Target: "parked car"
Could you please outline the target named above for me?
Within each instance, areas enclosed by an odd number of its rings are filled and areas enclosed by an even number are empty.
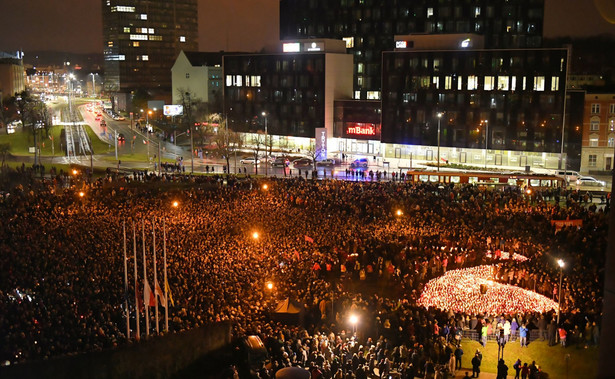
[[[320,161],[315,162],[317,163],[315,164],[320,167],[332,167],[338,163],[334,160],[336,159],[324,159]]]
[[[246,157],[248,158],[244,158],[240,159],[240,163],[243,164],[259,164],[260,162],[260,160],[252,157]]]
[[[601,181],[589,176],[582,176],[578,178],[576,182],[577,186],[586,186],[599,187],[603,187],[607,184],[603,181]]]
[[[578,180],[581,176],[577,171],[567,170],[557,170],[556,172],[555,170],[555,175],[563,178],[568,182],[574,182]]]
[[[361,168],[366,169],[368,166],[369,165],[368,160],[367,158],[360,158],[353,161],[350,166],[352,168]]]
[[[313,161],[311,159],[307,158],[300,158],[298,159],[297,159],[292,162],[294,167],[299,168],[307,167],[311,167],[313,165]]]
[[[287,161],[289,164],[289,160],[288,157],[276,157],[272,164],[275,167],[283,167],[287,165]]]
[[[123,121],[126,119],[123,116],[117,115],[114,118],[113,116],[114,120],[119,121]]]

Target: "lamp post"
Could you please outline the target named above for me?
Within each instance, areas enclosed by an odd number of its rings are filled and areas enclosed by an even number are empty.
[[[439,173],[440,169],[440,144],[441,124],[441,120],[442,114],[443,113],[439,112],[437,114],[438,120],[437,139],[437,170]]]
[[[559,293],[558,291],[558,303],[557,320],[557,324],[558,326],[560,321],[561,305],[562,283],[563,275],[563,267],[565,266],[565,262],[561,259],[557,259],[557,263],[560,268]]]
[[[268,119],[267,114],[264,110],[261,115],[264,117],[264,121],[265,141],[265,175],[268,176],[268,145],[267,141],[268,137],[268,124],[267,126]]]
[[[353,330],[353,334],[356,334],[356,328],[359,320],[357,315],[355,314],[351,314],[349,318],[349,321],[352,326]]]
[[[484,166],[486,170],[487,164],[487,151],[488,145],[489,127],[488,120],[484,120],[485,126],[485,147],[484,162]]]

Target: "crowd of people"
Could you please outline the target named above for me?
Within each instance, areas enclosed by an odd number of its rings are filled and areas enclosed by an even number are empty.
[[[518,338],[521,327],[540,330],[540,337],[550,338],[556,313],[526,313],[470,314],[416,304],[427,281],[455,269],[487,265],[497,266],[497,280],[557,298],[559,271],[555,258],[565,259],[561,323],[553,327],[564,329],[575,343],[597,344],[603,276],[594,276],[604,264],[607,223],[606,211],[581,205],[571,193],[557,193],[566,203],[545,201],[553,193],[528,195],[517,189],[491,191],[472,186],[441,186],[432,183],[384,182],[349,182],[336,180],[274,179],[263,180],[226,178],[222,176],[156,175],[135,173],[126,176],[110,175],[92,183],[78,182],[66,190],[54,178],[4,192],[0,202],[0,214],[6,225],[0,232],[0,259],[4,272],[0,279],[0,334],[0,361],[14,363],[111,348],[126,343],[124,305],[128,296],[133,334],[135,329],[134,279],[132,265],[138,264],[137,287],[142,286],[142,261],[128,258],[129,297],[124,291],[123,225],[131,250],[134,224],[137,250],[147,249],[149,282],[153,284],[152,229],[160,239],[165,225],[169,288],[175,304],[169,308],[169,329],[179,332],[218,321],[232,321],[234,335],[259,334],[271,352],[272,363],[258,372],[262,378],[271,378],[279,368],[295,365],[312,368],[321,378],[371,377],[395,370],[403,377],[427,376],[456,370],[455,356],[463,330],[480,330],[490,324],[492,336],[507,323],[516,325],[511,338]],[[305,306],[300,326],[289,326],[272,320],[271,310],[277,300],[292,298]],[[582,219],[582,227],[566,227],[555,234],[553,220]],[[522,256],[528,260],[502,259],[501,251]],[[357,314],[356,334],[347,321],[350,314]],[[158,270],[162,267],[162,246],[158,240]],[[466,368],[473,357],[462,356]]]

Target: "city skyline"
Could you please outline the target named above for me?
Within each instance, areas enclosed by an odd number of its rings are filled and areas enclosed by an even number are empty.
[[[99,0],[67,0],[57,3],[53,3],[41,0],[30,0],[26,2],[4,0],[3,8],[10,11],[0,13],[0,51],[58,51],[74,53],[102,53],[103,44],[101,7]],[[199,51],[257,51],[279,40],[279,13],[278,0],[227,0],[224,7],[220,7],[219,3],[208,0],[199,0]],[[573,0],[545,0],[545,19],[543,34],[545,38],[566,37],[564,36],[581,37],[604,34],[615,35],[615,25],[605,20],[615,20],[615,16],[606,13],[601,15],[598,8],[605,12],[610,8],[604,0],[594,0],[595,4],[589,4]],[[581,13],[584,17],[578,18]]]

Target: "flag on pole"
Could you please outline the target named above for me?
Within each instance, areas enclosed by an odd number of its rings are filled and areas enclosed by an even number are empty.
[[[152,291],[147,279],[145,279],[144,284],[144,303],[148,306],[152,307],[156,305],[156,299],[153,292]]]
[[[174,306],[174,301],[171,294],[170,288],[168,282],[169,281],[165,281],[165,285],[167,292],[168,296],[168,300],[169,300],[172,306]]]
[[[163,307],[166,307],[166,303],[164,293],[160,286],[159,285],[158,281],[156,279],[155,286],[155,293],[160,299],[161,303]]]
[[[144,311],[144,300],[143,302],[144,297],[142,296],[141,295],[141,291],[137,285],[136,289],[136,293],[138,302],[137,306],[139,311],[142,312]]]
[[[305,235],[305,241],[307,242],[314,243],[314,242],[313,238],[309,237],[310,236]]]

